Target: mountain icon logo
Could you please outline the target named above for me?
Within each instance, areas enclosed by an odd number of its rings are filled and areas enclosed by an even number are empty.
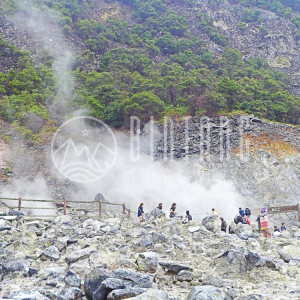
[[[69,120],[59,127],[54,136],[51,145],[51,154],[54,165],[59,172],[65,177],[75,182],[84,183],[92,182],[98,180],[107,174],[112,168],[115,162],[117,154],[117,143],[113,131],[105,123],[98,119],[90,117],[76,117]]]

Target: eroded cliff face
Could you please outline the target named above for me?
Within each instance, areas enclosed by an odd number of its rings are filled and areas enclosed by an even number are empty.
[[[262,202],[269,204],[297,203],[300,195],[300,128],[287,125],[279,125],[257,119],[252,116],[237,116],[230,119],[224,118],[218,118],[196,117],[185,122],[175,123],[172,137],[171,131],[172,125],[167,124],[168,140],[166,151],[164,147],[164,143],[161,139],[156,150],[157,158],[163,160],[166,156],[168,160],[172,157],[178,160],[188,160],[190,164],[190,174],[191,180],[197,180],[208,184],[219,178],[232,180],[239,191],[250,201]],[[160,127],[162,133],[164,128]]]
[[[238,49],[243,55],[244,59],[259,57],[265,58],[272,67],[282,71],[290,75],[292,79],[292,88],[295,93],[300,94],[300,89],[299,80],[300,76],[299,69],[299,42],[295,37],[296,27],[290,20],[280,17],[273,12],[256,8],[260,13],[260,20],[255,22],[245,23],[241,26],[241,17],[244,7],[240,5],[232,5],[228,0],[220,1],[198,0],[196,6],[191,8],[184,8],[179,5],[173,7],[176,11],[187,16],[190,23],[190,32],[202,38],[208,42],[210,50],[217,56],[221,54],[224,48],[215,43],[197,27],[199,20],[196,16],[200,13],[205,13],[213,19],[213,25],[220,30],[221,33],[229,37],[229,47]]]

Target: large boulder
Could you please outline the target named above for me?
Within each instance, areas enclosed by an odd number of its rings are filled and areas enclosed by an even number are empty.
[[[79,260],[82,259],[89,257],[92,253],[96,251],[95,249],[91,248],[85,248],[80,250],[71,252],[71,253],[66,256],[65,261],[70,264]]]
[[[39,292],[34,290],[27,290],[25,291],[16,291],[11,293],[9,297],[9,299],[27,300],[49,300],[49,298],[43,295]]]
[[[186,298],[186,300],[233,300],[233,298],[224,291],[222,289],[212,286],[196,286],[198,287],[194,287]]]
[[[84,295],[83,291],[80,290],[80,289],[73,287],[69,288],[67,288],[62,290],[59,294],[56,299],[59,300],[70,300],[81,299]]]
[[[215,233],[219,231],[220,231],[221,226],[220,224],[220,220],[218,216],[214,214],[210,214],[212,215],[209,215],[202,220],[202,225],[208,230]]]
[[[246,224],[243,224],[239,223],[234,229],[234,233],[238,235],[239,237],[243,239],[247,239],[251,237],[253,233],[253,229],[250,225]]]
[[[242,273],[246,272],[247,270],[247,261],[244,254],[242,252],[235,250],[230,250],[227,256],[227,260],[231,267],[230,269],[235,272]]]
[[[179,272],[177,276],[177,279],[180,281],[192,281],[193,279],[193,273],[187,270],[183,270]]]
[[[79,277],[73,270],[69,270],[66,275],[64,279],[65,283],[71,286],[72,287],[79,287],[81,283],[81,281]]]
[[[163,261],[160,261],[159,264],[163,267],[167,269],[169,271],[173,273],[178,273],[183,270],[187,270],[192,271],[192,270],[193,269],[188,266],[176,263]]]
[[[133,283],[142,288],[151,288],[152,284],[154,280],[154,276],[148,274],[144,274],[136,272],[129,270],[121,269],[114,271],[112,275],[114,276],[113,277],[133,282]]]
[[[247,269],[250,271],[255,267],[262,267],[266,265],[266,259],[265,259],[260,255],[257,253],[250,251],[245,255],[245,257],[247,261],[248,267]]]
[[[137,262],[138,265],[140,270],[144,270],[143,271],[152,273],[156,272],[158,265],[158,261],[157,254],[152,252],[143,252],[145,253],[140,253],[138,257]]]
[[[87,298],[91,300],[93,299],[93,295],[101,286],[102,282],[111,277],[112,276],[111,272],[105,269],[99,267],[95,267],[88,275],[86,275],[84,283],[84,291],[85,293]]]
[[[286,246],[281,247],[283,248],[278,249],[278,253],[284,261],[288,262],[291,260],[293,260],[300,261],[300,249],[297,247],[293,245],[288,245]]]
[[[154,217],[155,218],[162,217],[160,216],[165,216],[165,214],[161,209],[155,208],[150,212],[150,215]]]

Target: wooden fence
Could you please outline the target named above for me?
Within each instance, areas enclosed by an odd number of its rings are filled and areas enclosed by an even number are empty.
[[[63,208],[63,214],[67,215],[69,210],[71,210],[73,216],[75,211],[82,211],[88,212],[92,211],[96,213],[95,217],[103,218],[104,212],[116,212],[126,214],[130,219],[132,216],[132,214],[137,214],[126,208],[125,203],[114,203],[106,201],[71,201],[64,198],[63,202],[53,200],[37,199],[22,199],[21,197],[17,198],[4,198],[0,197],[0,201],[2,200],[9,208],[14,209],[18,208],[18,211],[35,211],[43,210],[55,212],[55,214],[34,214],[29,217],[32,218],[48,218],[57,216],[58,208]],[[108,208],[110,206],[118,206],[121,208],[120,210]],[[35,205],[35,204],[46,204],[47,207],[43,207]],[[73,205],[79,205],[81,203],[82,207],[76,207]],[[33,203],[34,205],[27,205]]]

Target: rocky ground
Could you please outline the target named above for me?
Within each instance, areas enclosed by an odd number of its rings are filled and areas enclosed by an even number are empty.
[[[62,300],[81,299],[104,300],[130,299],[243,300],[295,300],[300,298],[300,249],[300,223],[294,221],[284,233],[273,239],[265,239],[259,234],[255,225],[238,225],[235,229],[235,234],[226,234],[220,231],[220,221],[218,216],[210,215],[203,219],[202,223],[191,222],[188,226],[181,224],[181,219],[168,219],[157,210],[152,211],[141,224],[123,214],[106,218],[100,221],[85,214],[79,215],[60,215],[54,220],[25,220],[20,212],[8,209],[3,203],[0,208],[0,276],[1,282],[0,295],[1,299],[58,299]]]

